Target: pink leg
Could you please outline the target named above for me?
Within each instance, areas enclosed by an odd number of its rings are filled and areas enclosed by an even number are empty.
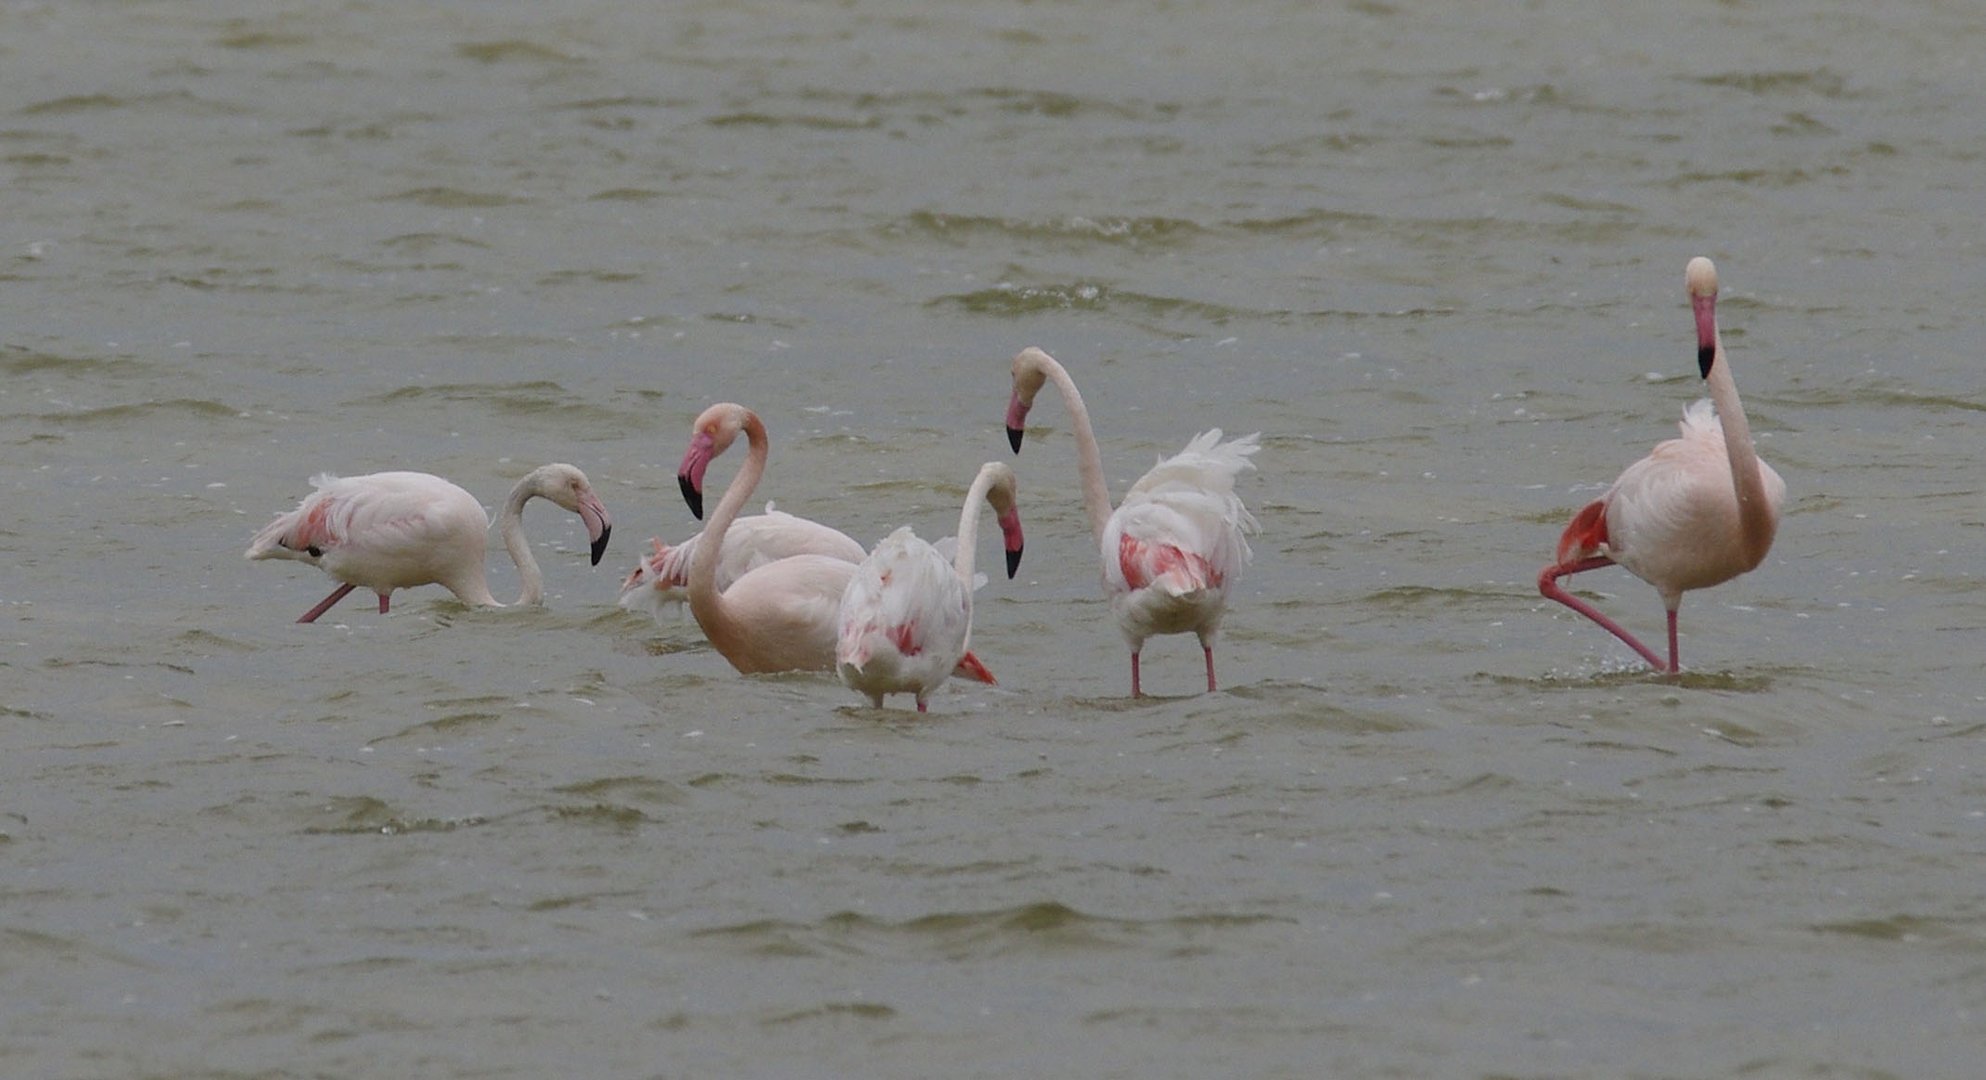
[[[1133,651],[1130,658],[1131,662],[1131,691],[1134,698],[1141,697],[1140,679],[1139,652]]]
[[[336,589],[327,597],[297,620],[301,624],[311,623],[342,599],[356,587],[351,584],[343,584]]]
[[[378,596],[378,610],[381,615],[389,614],[389,598],[390,594],[386,592],[381,592],[377,594]]]
[[[1670,608],[1667,613],[1669,649],[1669,673],[1676,673],[1680,672],[1678,641],[1678,611]]]
[[[1203,646],[1205,657],[1207,681],[1207,692],[1216,692],[1216,684],[1212,646]]]
[[[927,713],[927,704],[925,700],[919,697],[916,702],[917,711],[920,713]]]
[[[1661,657],[1618,624],[1585,601],[1574,596],[1557,584],[1557,578],[1614,564],[1612,560],[1604,556],[1596,556],[1574,563],[1556,564],[1546,567],[1539,576],[1539,588],[1542,595],[1563,604],[1591,619],[1632,648],[1658,670],[1676,670],[1673,666],[1665,666]],[[1671,612],[1671,633],[1675,626]],[[1674,650],[1672,645],[1672,665]]]

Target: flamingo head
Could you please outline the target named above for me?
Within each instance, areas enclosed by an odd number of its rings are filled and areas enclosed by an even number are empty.
[[[698,417],[693,427],[693,437],[680,463],[678,475],[679,485],[686,503],[696,518],[703,519],[703,490],[705,473],[711,461],[726,450],[749,421],[756,421],[754,414],[739,404],[719,403],[708,408]]]
[[[1686,269],[1686,285],[1691,301],[1697,327],[1699,371],[1702,377],[1707,379],[1714,364],[1718,344],[1715,317],[1715,305],[1719,288],[1716,268],[1710,259],[1699,256],[1691,260]]]
[[[598,565],[608,544],[611,533],[611,516],[582,471],[570,464],[556,463],[540,467],[519,483],[519,490],[527,494],[543,497],[580,517],[588,532],[592,565]]]
[[[990,462],[982,467],[982,472],[992,472],[992,484],[987,488],[986,500],[993,509],[1002,532],[1008,578],[1012,579],[1017,572],[1024,548],[1024,536],[1018,509],[1017,477],[1011,468],[1002,463]]]
[[[1036,347],[1029,347],[1016,356],[1012,365],[1012,390],[1005,423],[1011,448],[1018,453],[1023,439],[1025,419],[1032,406],[1035,397],[1048,377],[1043,362],[1054,363],[1047,353]]]

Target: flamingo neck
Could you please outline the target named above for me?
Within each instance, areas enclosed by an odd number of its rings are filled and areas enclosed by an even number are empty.
[[[969,605],[976,562],[976,546],[980,516],[979,509],[995,481],[997,474],[992,468],[982,468],[969,489],[963,503],[956,533],[958,548],[954,558],[954,569],[967,588],[967,600]]]
[[[1711,369],[1707,377],[1709,391],[1718,413],[1738,503],[1740,539],[1752,567],[1762,562],[1771,545],[1776,528],[1774,512],[1763,481],[1761,466],[1749,430],[1748,421],[1718,332],[1713,328],[1714,353]]]
[[[523,533],[522,514],[524,505],[537,494],[531,487],[531,480],[528,476],[512,490],[499,517],[499,534],[505,549],[518,570],[522,586],[516,605],[536,605],[542,603],[543,593],[542,572]],[[492,605],[501,606],[492,598],[487,602]]]
[[[1078,467],[1084,503],[1095,539],[1101,544],[1113,508],[1103,474],[1099,448],[1084,401],[1072,378],[1061,364],[1044,354],[1041,360],[1041,368],[1061,393],[1071,420],[1078,448]]]
[[[725,535],[761,479],[769,458],[769,441],[764,425],[756,414],[747,412],[742,426],[748,440],[748,455],[744,466],[727,486],[721,499],[713,510],[699,539],[689,567],[688,599],[693,616],[714,644],[728,633],[728,624],[716,580]]]

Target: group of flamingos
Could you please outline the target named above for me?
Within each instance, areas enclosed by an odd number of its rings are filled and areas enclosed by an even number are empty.
[[[684,601],[713,647],[741,673],[829,669],[880,708],[885,694],[910,692],[923,712],[931,693],[952,675],[992,682],[993,676],[969,650],[979,507],[990,507],[1001,528],[1009,578],[1019,566],[1023,545],[1015,473],[1001,462],[982,465],[965,498],[955,538],[930,544],[901,527],[871,550],[826,525],[777,511],[739,517],[768,466],[769,441],[761,418],[741,405],[722,402],[699,414],[677,476],[691,513],[702,519],[706,469],[743,434],[748,459],[718,501],[704,531],[673,547],[658,542],[622,586],[621,606],[654,612]],[[1678,672],[1677,612],[1684,592],[1720,584],[1760,565],[1771,545],[1785,491],[1778,473],[1758,459],[1716,323],[1717,274],[1710,259],[1689,262],[1685,280],[1696,323],[1699,369],[1711,397],[1685,408],[1679,438],[1660,443],[1572,518],[1539,580],[1541,594],[1593,619],[1660,670]],[[1202,646],[1208,692],[1216,689],[1213,650],[1228,598],[1252,556],[1246,537],[1260,527],[1233,489],[1259,447],[1258,434],[1225,441],[1219,428],[1200,435],[1138,479],[1113,510],[1090,417],[1067,369],[1032,346],[1014,358],[1006,428],[1014,452],[1022,446],[1025,420],[1041,387],[1052,382],[1064,399],[1075,432],[1082,496],[1100,556],[1104,589],[1130,651],[1131,695],[1141,695],[1140,652],[1150,636],[1193,632]],[[438,582],[468,605],[501,606],[486,586],[484,563],[489,520],[474,497],[449,481],[425,473],[391,472],[347,478],[315,477],[315,493],[257,533],[246,556],[308,561],[342,583],[298,621],[310,623],[358,586],[374,590],[383,615],[393,590]],[[539,603],[543,578],[522,533],[521,510],[531,498],[545,498],[582,518],[597,566],[610,536],[611,518],[582,471],[552,463],[518,482],[499,515],[499,533],[524,582],[518,604]],[[1564,590],[1560,577],[1616,564],[1657,588],[1668,614],[1667,660],[1587,601]]]

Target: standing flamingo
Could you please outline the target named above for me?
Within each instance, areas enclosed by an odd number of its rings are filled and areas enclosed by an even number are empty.
[[[859,564],[866,556],[865,548],[851,537],[824,524],[779,511],[769,502],[763,514],[739,517],[727,531],[717,571],[716,586],[721,593],[746,572],[771,561],[799,554],[820,554]],[[699,533],[673,546],[652,539],[653,552],[643,558],[624,581],[618,605],[631,611],[645,611],[660,621],[665,605],[686,603],[690,565],[703,534]]]
[[[1785,489],[1783,479],[1757,456],[1716,322],[1717,274],[1712,260],[1697,256],[1686,267],[1686,285],[1696,320],[1699,368],[1712,396],[1685,408],[1680,438],[1662,442],[1647,456],[1629,466],[1603,496],[1581,509],[1557,542],[1556,560],[1539,574],[1540,593],[1588,617],[1634,649],[1659,671],[1679,672],[1677,613],[1684,591],[1717,585],[1761,565],[1774,539]],[[1615,563],[1657,588],[1667,612],[1669,650],[1666,670],[1661,656],[1587,602],[1568,593],[1556,579]]]
[[[919,713],[927,711],[927,699],[965,656],[971,633],[975,554],[980,503],[992,507],[1002,530],[1008,576],[1012,579],[1021,560],[1024,539],[1017,507],[1017,480],[1010,466],[993,461],[982,466],[964,499],[958,526],[955,557],[948,561],[937,547],[918,538],[909,527],[899,528],[876,547],[849,580],[840,602],[836,672],[845,685],[867,696],[878,709],[887,693],[913,693]]]
[[[684,498],[695,517],[703,517],[703,481],[708,465],[744,432],[748,441],[748,459],[714,509],[688,569],[690,610],[712,645],[741,673],[834,669],[840,598],[856,568],[856,563],[820,554],[803,554],[775,560],[745,572],[721,592],[717,585],[718,567],[726,548],[728,531],[763,475],[769,456],[769,443],[763,423],[755,413],[739,404],[721,403],[708,407],[694,422],[692,440],[682,460],[677,478]],[[955,673],[989,683],[995,679],[969,652]]]
[[[1193,438],[1179,454],[1160,461],[1133,485],[1113,512],[1102,470],[1099,450],[1082,397],[1065,368],[1040,348],[1028,347],[1014,358],[1006,428],[1015,453],[1021,448],[1024,421],[1043,382],[1054,381],[1071,415],[1078,448],[1078,466],[1083,499],[1101,555],[1105,591],[1130,649],[1132,697],[1141,696],[1140,655],[1145,639],[1156,634],[1195,632],[1205,655],[1208,692],[1216,690],[1213,650],[1229,594],[1253,555],[1245,537],[1260,527],[1233,490],[1236,478],[1259,449],[1259,432],[1223,443],[1218,427]]]
[[[429,473],[385,472],[341,479],[325,473],[311,479],[316,490],[294,510],[281,515],[257,533],[245,555],[248,559],[295,559],[318,567],[343,584],[297,621],[310,624],[358,586],[377,592],[379,613],[387,614],[392,590],[433,583],[443,584],[466,604],[502,607],[487,587],[484,564],[489,519],[476,499],[461,487]],[[522,532],[522,507],[533,497],[543,497],[580,516],[589,534],[592,564],[598,565],[610,537],[611,518],[582,471],[571,465],[549,463],[518,481],[499,516],[501,537],[522,578],[521,606],[541,603],[543,576]]]

